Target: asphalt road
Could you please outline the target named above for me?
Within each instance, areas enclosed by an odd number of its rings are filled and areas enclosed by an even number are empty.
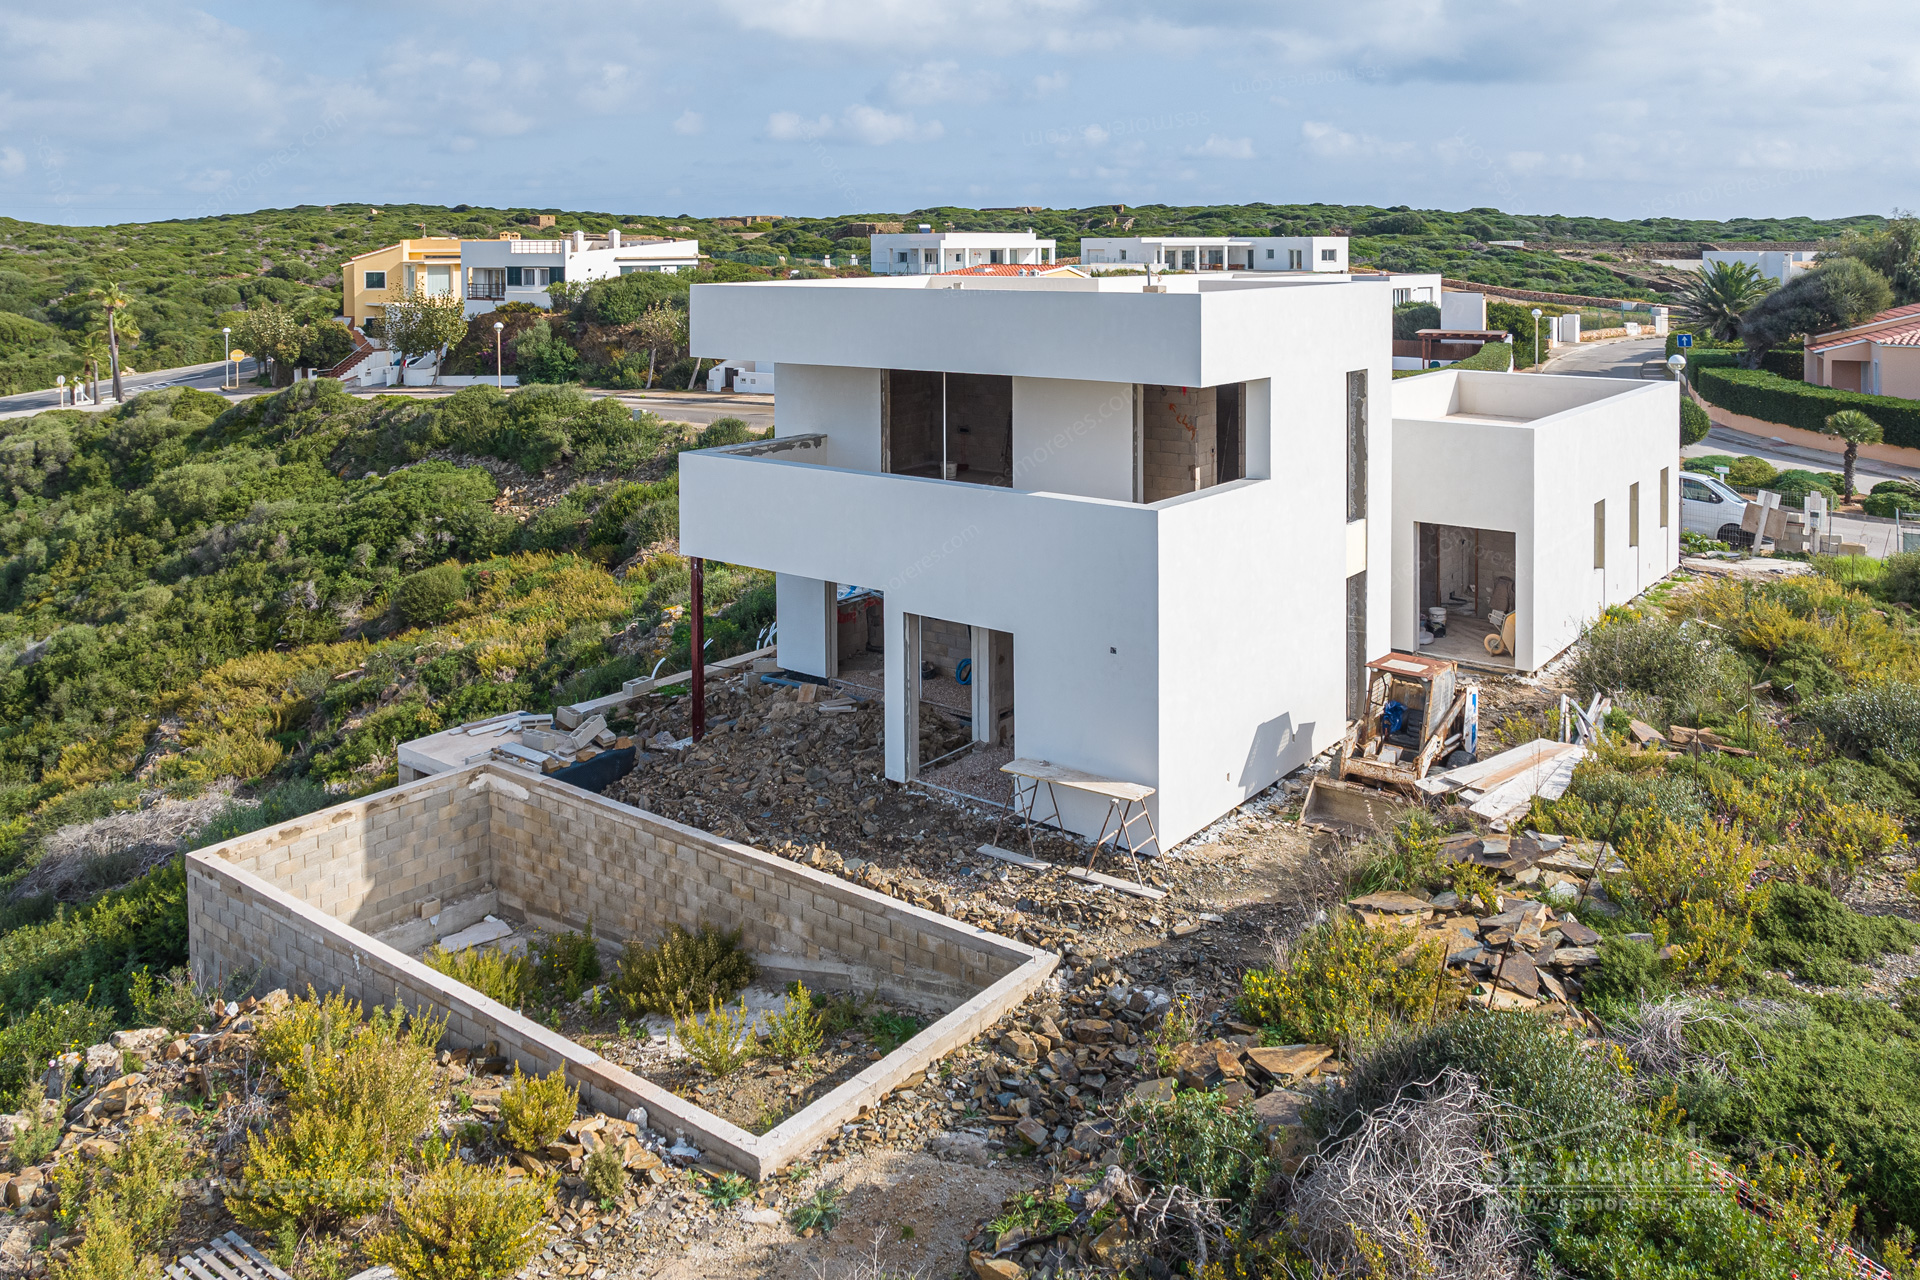
[[[1543,365],[1542,371],[1548,373],[1619,377],[1652,380],[1666,378],[1664,337],[1603,340],[1567,348],[1553,353]]]
[[[122,374],[123,393],[129,398],[138,392],[180,385],[192,386],[203,390],[220,391],[225,362],[213,362],[145,373]],[[61,406],[63,393],[58,388],[0,397],[0,417],[22,416]],[[112,405],[111,379],[103,375],[99,382],[102,405],[81,405],[82,408],[98,408]],[[255,361],[250,358],[241,364],[241,377],[243,381],[256,375]]]

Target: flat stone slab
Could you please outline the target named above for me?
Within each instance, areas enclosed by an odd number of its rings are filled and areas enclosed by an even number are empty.
[[[508,937],[514,932],[512,926],[490,914],[480,922],[440,939],[439,946],[450,952],[458,952]]]
[[[1283,1047],[1258,1047],[1245,1049],[1244,1055],[1247,1060],[1277,1078],[1304,1076],[1332,1056],[1333,1050],[1326,1046],[1310,1044],[1297,1044]]]

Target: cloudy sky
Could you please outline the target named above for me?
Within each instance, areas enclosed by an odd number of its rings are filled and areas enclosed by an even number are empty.
[[[9,68],[0,85],[0,213],[34,221],[117,222],[310,203],[413,201],[697,214],[901,211],[932,205],[1051,205],[1325,201],[1619,216],[1838,215],[1913,206],[1920,145],[1920,6],[1876,0],[1560,4],[1496,0],[1144,3],[1139,0],[702,0],[497,5],[489,0],[278,0],[273,5],[122,0],[91,6],[0,0],[0,40]]]

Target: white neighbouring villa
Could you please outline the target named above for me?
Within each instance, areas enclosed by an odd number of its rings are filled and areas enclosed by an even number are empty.
[[[552,307],[548,284],[609,278],[636,272],[673,272],[696,269],[699,264],[699,241],[652,237],[624,238],[617,228],[597,237],[578,230],[562,239],[523,239],[511,233],[495,240],[463,240],[460,245],[460,265],[464,280],[465,314],[471,319],[505,302],[522,301],[548,310]]]
[[[769,440],[681,455],[681,552],[776,572],[780,664],[822,678],[882,651],[887,776],[918,777],[923,661],[944,673],[954,648],[968,656],[973,739],[1085,772],[1151,786],[1158,833],[1171,846],[1339,740],[1362,698],[1364,663],[1419,638],[1400,624],[1422,606],[1412,548],[1442,523],[1506,535],[1527,557],[1512,576],[1522,639],[1518,666],[1538,665],[1578,613],[1588,618],[1671,568],[1677,546],[1676,493],[1654,506],[1659,475],[1677,475],[1676,387],[1537,375],[1433,373],[1396,384],[1390,379],[1391,292],[1379,284],[1293,276],[1093,277],[977,276],[696,285],[691,298],[693,352],[756,351],[777,367],[777,435]],[[1061,793],[1064,824],[1092,835],[1104,814]],[[1564,527],[1598,501],[1610,512],[1597,543]],[[1642,512],[1635,557],[1623,551],[1629,505]],[[878,614],[850,610],[847,600],[878,598]],[[1436,586],[1496,589],[1490,577]]]
[[[909,275],[936,274],[983,265],[1051,266],[1054,262],[1056,241],[1038,238],[1031,229],[1021,232],[934,232],[929,224],[921,224],[916,232],[884,233],[870,236],[870,271],[883,275]]]
[[[1080,241],[1080,263],[1086,267],[1133,267],[1172,271],[1237,271],[1341,273],[1348,271],[1348,238],[1344,236],[1310,237],[1176,236],[1088,237]]]

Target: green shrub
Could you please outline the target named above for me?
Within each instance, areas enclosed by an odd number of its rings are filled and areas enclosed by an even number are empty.
[[[1605,937],[1599,949],[1599,963],[1588,969],[1583,977],[1582,1004],[1606,1015],[1615,1015],[1642,1000],[1654,998],[1672,989],[1673,981],[1666,965],[1659,957],[1653,945],[1616,936]]]
[[[1676,1083],[1679,1103],[1699,1137],[1740,1159],[1791,1145],[1816,1151],[1832,1146],[1849,1178],[1849,1188],[1881,1233],[1899,1225],[1920,1228],[1920,1078],[1920,1031],[1910,1011],[1895,1010],[1879,1000],[1820,997],[1790,1003],[1716,1007],[1717,1018],[1691,1022],[1685,1033],[1692,1048],[1725,1057],[1728,1077],[1696,1072]]]
[[[1396,341],[1408,341],[1417,340],[1419,329],[1436,329],[1440,327],[1441,317],[1439,308],[1430,302],[1410,302],[1396,305],[1393,309],[1393,336]]]
[[[1637,615],[1601,622],[1590,629],[1568,675],[1583,696],[1595,691],[1640,693],[1659,700],[1672,713],[1744,700],[1747,677],[1737,659],[1711,634],[1661,618]]]
[[[394,595],[394,607],[403,621],[414,626],[430,625],[444,621],[458,604],[465,600],[467,593],[464,571],[458,564],[446,563],[412,574],[402,579]]]
[[[53,1280],[159,1280],[163,1273],[158,1258],[150,1254],[142,1254],[135,1245],[130,1227],[115,1211],[115,1205],[102,1205],[98,1211],[87,1215],[84,1237],[63,1260],[56,1263],[52,1270]]]
[[[1891,952],[1907,952],[1920,945],[1920,925],[1896,916],[1865,916],[1849,908],[1824,888],[1784,882],[1773,885],[1764,908],[1754,915],[1754,941],[1748,954],[1753,963],[1765,969],[1788,972],[1801,981],[1823,986],[1857,986],[1869,976],[1864,966]]]
[[[1868,515],[1891,519],[1897,516],[1909,518],[1920,514],[1920,499],[1905,491],[1894,491],[1868,495],[1863,500],[1863,511]]]
[[[278,1069],[293,1114],[318,1113],[356,1123],[367,1135],[377,1156],[391,1161],[404,1155],[435,1113],[433,1067],[436,1047],[445,1029],[445,1020],[375,1008],[365,1022],[358,1021],[359,1005],[341,996],[322,999],[310,996],[296,1001],[262,1028],[262,1055]]]
[[[796,982],[786,995],[781,1011],[767,1020],[765,1031],[765,1046],[768,1053],[790,1064],[799,1064],[810,1058],[819,1050],[824,1034],[820,1016],[815,1010],[813,999],[803,983]]]
[[[388,1199],[392,1179],[385,1167],[381,1137],[359,1110],[339,1111],[311,1108],[296,1111],[286,1125],[265,1136],[249,1133],[247,1158],[241,1185],[226,1192],[225,1205],[244,1226],[276,1234],[289,1228],[309,1230],[322,1224],[356,1219],[374,1211]]]
[[[540,984],[566,1001],[577,999],[582,991],[601,977],[602,967],[590,920],[583,933],[570,931],[540,941],[535,948],[535,976]]]
[[[545,1211],[555,1185],[552,1176],[508,1178],[503,1170],[474,1166],[455,1159],[429,1172],[394,1201],[395,1227],[370,1239],[366,1250],[373,1263],[391,1266],[403,1280],[495,1280],[520,1272],[542,1245]]]
[[[1493,1120],[1506,1139],[1542,1152],[1555,1146],[1623,1140],[1644,1124],[1642,1115],[1632,1104],[1624,1065],[1615,1055],[1589,1049],[1580,1037],[1547,1018],[1530,1013],[1496,1012],[1458,1017],[1424,1031],[1399,1035],[1363,1056],[1346,1085],[1315,1106],[1308,1120],[1318,1132],[1339,1136],[1356,1126],[1361,1118],[1403,1095],[1414,1096],[1439,1087],[1444,1071],[1450,1067],[1474,1077],[1493,1098],[1506,1105]]]
[[[499,1104],[507,1142],[521,1151],[538,1151],[557,1139],[574,1119],[578,1109],[577,1091],[567,1082],[564,1069],[558,1069],[546,1077],[524,1076],[516,1062],[513,1080],[502,1092]]]
[[[1818,728],[1830,742],[1844,750],[1863,757],[1880,750],[1896,760],[1920,758],[1920,684],[1890,680],[1862,686],[1804,704],[1800,718]]]
[[[604,1210],[626,1190],[626,1172],[620,1153],[612,1143],[603,1141],[584,1160],[582,1170],[583,1181],[590,1195]]]
[[[1704,439],[1711,429],[1711,418],[1701,406],[1689,397],[1682,395],[1680,402],[1680,442],[1683,447],[1693,445]]]
[[[699,432],[693,448],[704,449],[740,444],[759,439],[761,434],[739,418],[724,417],[711,422]]]
[[[1204,1199],[1213,1200],[1232,1225],[1243,1231],[1260,1221],[1272,1198],[1278,1170],[1253,1107],[1228,1107],[1217,1093],[1190,1090],[1176,1094],[1170,1102],[1132,1104],[1126,1114],[1129,1129],[1123,1145],[1136,1173],[1164,1186],[1183,1185]]]
[[[1370,926],[1344,915],[1299,936],[1283,964],[1273,970],[1251,969],[1244,972],[1238,1006],[1244,1019],[1274,1030],[1286,1042],[1310,1042],[1331,1045],[1349,1053],[1384,1036],[1396,1025],[1430,1022],[1458,1002],[1461,993],[1446,971],[1444,946],[1432,943],[1416,947],[1414,930]]]
[[[1772,1216],[1749,1210],[1705,1168],[1658,1139],[1648,1137],[1610,1145],[1571,1145],[1555,1153],[1552,1170],[1534,1190],[1546,1246],[1540,1273],[1567,1274],[1598,1280],[1640,1280],[1644,1278],[1796,1276],[1804,1280],[1851,1280],[1855,1273],[1843,1259],[1829,1255],[1828,1245],[1847,1239],[1853,1214],[1840,1205],[1838,1182],[1830,1167],[1797,1152],[1769,1153],[1746,1175],[1784,1207]]]
[[[22,1168],[39,1164],[58,1147],[62,1134],[60,1117],[48,1118],[42,1114],[46,1096],[44,1080],[36,1076],[18,1095],[16,1110],[29,1116],[29,1123],[24,1129],[16,1130],[10,1152]]]
[[[141,1026],[163,1026],[175,1031],[188,1031],[206,1021],[208,1001],[215,993],[209,988],[203,988],[194,982],[190,970],[183,966],[173,969],[158,980],[144,968],[132,976],[130,995],[135,1019]]]
[[[1829,500],[1830,504],[1837,499],[1841,483],[1841,477],[1835,473],[1818,472],[1802,469],[1790,469],[1779,473],[1767,487],[1789,502],[1803,504],[1807,494],[1816,491],[1823,493]]]
[[[1696,367],[1689,370],[1695,390],[1708,402],[1732,412],[1764,421],[1816,432],[1822,432],[1826,417],[1841,409],[1860,409],[1882,425],[1887,443],[1920,448],[1920,402],[1896,397],[1870,395],[1799,382],[1768,371],[1715,367]]]
[[[428,967],[470,987],[509,1008],[518,1008],[534,984],[533,965],[526,957],[477,947],[451,953],[436,945],[422,955],[422,960]]]
[[[705,1017],[691,1010],[684,1014],[675,1014],[673,1019],[676,1036],[683,1050],[701,1067],[716,1078],[726,1078],[737,1071],[757,1054],[757,1046],[752,1031],[753,1019],[743,999],[737,1012],[731,1011],[716,1001],[710,1001]]]
[[[239,801],[231,802],[202,829],[193,841],[194,847],[204,847],[287,821],[335,804],[339,800],[314,780],[302,778],[285,781],[273,787],[255,805]]]
[[[193,1164],[187,1140],[175,1125],[165,1122],[140,1127],[124,1139],[114,1153],[101,1160],[88,1160],[73,1152],[53,1170],[53,1183],[59,1194],[59,1215],[64,1226],[71,1230],[78,1224],[92,1224],[104,1214],[112,1216],[126,1231],[133,1249],[143,1252],[157,1248],[172,1234],[180,1218],[183,1183]]]
[[[1733,458],[1727,479],[1730,483],[1744,487],[1759,488],[1771,485],[1781,472],[1764,458],[1750,455],[1740,455]]]
[[[628,941],[610,986],[626,1013],[672,1015],[731,999],[753,981],[754,965],[741,946],[741,931],[727,933],[705,923],[695,935],[676,924],[651,948],[636,941]]]
[[[1889,556],[1885,562],[1885,568],[1880,584],[1880,592],[1890,601],[1920,607],[1920,551],[1908,551]]]
[[[789,1213],[788,1218],[794,1229],[800,1232],[814,1231],[824,1235],[830,1234],[841,1218],[843,1211],[842,1200],[845,1192],[834,1186],[823,1186],[806,1199],[797,1204]]]

